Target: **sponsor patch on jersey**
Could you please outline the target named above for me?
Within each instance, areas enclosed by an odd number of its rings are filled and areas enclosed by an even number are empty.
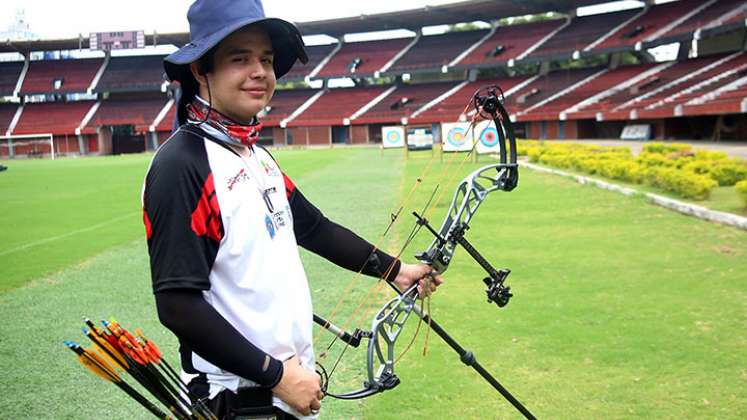
[[[276,232],[275,227],[273,221],[268,214],[267,216],[266,214],[265,220],[265,224],[269,235],[273,240]]]
[[[280,173],[278,169],[274,166],[270,165],[266,162],[264,160],[260,160],[261,164],[265,171],[269,176],[280,176]]]
[[[231,191],[237,183],[247,181],[250,179],[244,168],[242,168],[237,174],[227,179],[227,187],[229,191]]]
[[[278,230],[282,227],[286,226],[285,210],[281,210],[281,211],[274,213],[272,217]]]

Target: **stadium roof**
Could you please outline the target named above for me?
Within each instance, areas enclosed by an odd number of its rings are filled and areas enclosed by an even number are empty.
[[[303,22],[298,24],[304,35],[325,34],[332,36],[340,36],[344,34],[368,32],[397,29],[409,29],[414,30],[427,26],[477,21],[481,20],[488,21],[499,18],[541,13],[551,11],[558,11],[565,12],[575,8],[604,2],[599,0],[472,0],[436,6],[426,6],[421,8],[370,15],[334,19],[312,22]]]
[[[304,35],[326,34],[335,37],[350,33],[370,32],[395,29],[406,29],[415,30],[425,26],[460,23],[481,20],[487,21],[498,18],[534,14],[551,11],[559,11],[564,12],[575,8],[604,2],[604,0],[471,0],[436,6],[426,6],[421,8],[370,15],[297,23]],[[88,37],[70,39],[25,41],[0,41],[0,52],[18,52],[72,50],[80,48],[86,49],[90,46]],[[186,44],[189,40],[189,33],[146,35],[146,45],[152,45],[156,43],[160,45],[172,44],[179,46]]]

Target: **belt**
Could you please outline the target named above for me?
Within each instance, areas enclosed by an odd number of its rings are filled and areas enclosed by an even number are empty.
[[[210,400],[210,408],[217,417],[227,420],[291,420],[296,418],[272,405],[272,391],[267,388],[256,387],[240,389],[235,393],[228,390],[223,391]]]

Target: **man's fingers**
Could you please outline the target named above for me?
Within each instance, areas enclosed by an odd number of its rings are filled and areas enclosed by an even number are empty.
[[[311,402],[310,407],[310,409],[313,410],[319,410],[321,407],[321,403],[319,400],[315,399]]]

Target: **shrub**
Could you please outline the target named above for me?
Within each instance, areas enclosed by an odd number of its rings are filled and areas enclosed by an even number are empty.
[[[674,160],[669,159],[665,156],[661,154],[657,153],[641,153],[636,160],[642,166],[650,168],[655,167],[672,167],[676,166]]]
[[[684,166],[683,169],[690,172],[702,175],[707,175],[715,181],[721,186],[731,186],[742,180],[747,179],[747,163],[738,159],[725,160],[727,159],[707,160],[696,159]]]
[[[712,189],[716,187],[717,183],[707,176],[693,173],[672,168],[650,168],[648,173],[647,180],[650,185],[675,193],[683,197],[700,200],[708,198]]]
[[[669,144],[659,143],[652,143],[644,145],[643,149],[643,153],[660,154],[667,154],[679,152],[689,152],[692,150],[692,146],[687,144],[683,144],[673,143]]]
[[[735,159],[734,160],[720,161],[714,164],[710,173],[711,178],[717,182],[721,186],[729,186],[734,185],[738,182],[747,179],[747,164]]]
[[[747,180],[743,180],[741,181],[736,183],[735,186],[735,190],[737,194],[743,203],[745,207],[746,210],[747,208]]]

